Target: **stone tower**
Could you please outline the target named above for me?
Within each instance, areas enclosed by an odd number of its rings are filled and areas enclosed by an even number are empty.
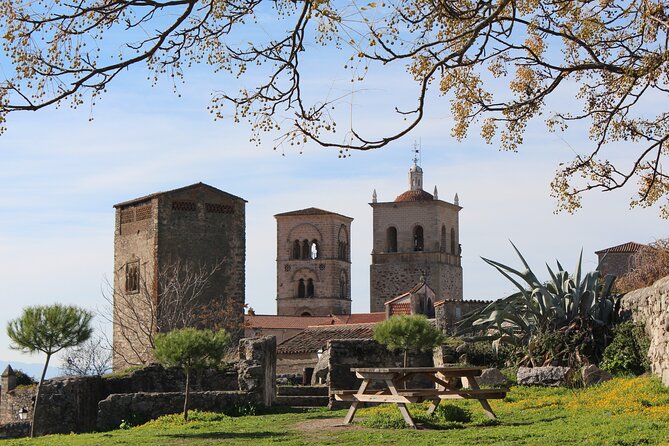
[[[351,314],[350,277],[351,266],[350,257],[350,226],[353,219],[339,214],[315,208],[309,208],[275,215],[277,222],[277,314],[295,316],[319,316]]]
[[[115,205],[114,280],[113,369],[117,370],[151,360],[150,336],[169,324],[179,326],[191,324],[215,329],[226,328],[234,335],[243,327],[243,310],[245,299],[245,200],[203,183],[198,183],[175,190],[156,193]],[[180,315],[175,313],[185,308],[196,308],[189,317],[176,321]],[[192,301],[185,303],[179,301],[178,295],[186,295]],[[175,286],[182,289],[173,292]]]
[[[423,171],[415,159],[409,171],[409,190],[401,194],[393,202],[378,202],[375,190],[370,205],[373,210],[373,240],[372,263],[370,267],[370,312],[384,311],[385,302],[410,290],[423,279],[435,293],[437,300],[446,299],[462,299],[462,274],[459,238],[459,224],[458,215],[461,208],[458,204],[457,193],[453,203],[439,200],[436,187],[433,195],[423,190]]]

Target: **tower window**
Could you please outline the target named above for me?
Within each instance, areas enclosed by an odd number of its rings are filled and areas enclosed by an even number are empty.
[[[394,227],[389,227],[386,232],[388,232],[386,234],[387,242],[386,251],[392,253],[397,252],[397,229]]]
[[[298,298],[304,298],[306,294],[305,288],[305,284],[303,279],[300,279],[298,283]]]
[[[135,261],[126,263],[125,274],[125,291],[128,293],[138,293],[140,289],[140,285],[139,283],[140,277],[139,264],[139,260]]]
[[[302,254],[301,258],[304,259],[309,259],[310,257],[310,244],[308,240],[304,240],[302,244]]]
[[[414,251],[423,251],[424,249],[423,229],[422,226],[418,225],[414,228],[413,234],[414,238]]]
[[[338,243],[337,248],[338,246],[337,258],[340,260],[348,260],[349,258],[348,236],[345,225],[341,225],[339,230],[338,237]]]
[[[348,297],[348,283],[346,274],[343,270],[340,275],[339,286],[339,294],[340,298],[345,299]]]
[[[295,240],[293,243],[292,252],[292,259],[299,259],[301,251],[300,244],[299,240]]]
[[[445,225],[442,225],[441,232],[440,247],[440,251],[442,252],[446,252],[447,248],[447,233]]]
[[[313,259],[318,259],[319,255],[319,248],[317,240],[313,240],[311,243],[310,248],[310,259],[315,260]]]
[[[313,298],[314,296],[314,286],[312,278],[307,280],[306,291],[306,297],[309,298]]]

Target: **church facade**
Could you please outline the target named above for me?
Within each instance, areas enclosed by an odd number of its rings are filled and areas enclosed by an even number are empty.
[[[427,284],[434,291],[436,300],[461,300],[463,294],[461,258],[461,247],[459,241],[459,206],[457,193],[453,203],[439,200],[436,186],[433,195],[423,190],[423,170],[415,161],[409,172],[409,190],[396,197],[394,201],[384,202],[378,201],[375,190],[371,205],[373,212],[373,243],[372,260],[370,268],[370,312],[384,311],[384,303],[410,290],[419,282]]]

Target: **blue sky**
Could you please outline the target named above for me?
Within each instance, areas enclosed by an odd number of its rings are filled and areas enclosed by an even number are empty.
[[[528,127],[525,143],[518,153],[504,153],[484,144],[474,128],[470,139],[460,143],[450,137],[449,101],[433,97],[425,121],[414,133],[386,148],[370,152],[356,152],[348,159],[337,159],[337,152],[308,145],[301,154],[291,149],[273,151],[271,137],[259,148],[249,142],[250,127],[227,120],[214,122],[206,109],[212,90],[236,85],[200,66],[186,75],[186,83],[179,86],[180,97],[173,94],[167,81],[151,88],[142,69],[126,72],[92,110],[87,106],[73,111],[66,107],[10,116],[7,133],[0,137],[0,303],[0,360],[35,362],[43,360],[10,349],[4,328],[8,320],[19,315],[23,306],[64,302],[96,310],[105,305],[100,292],[113,267],[113,203],[202,181],[247,199],[247,229],[246,302],[259,313],[274,314],[276,307],[276,243],[274,214],[313,206],[352,216],[352,293],[354,313],[369,311],[369,269],[371,246],[371,193],[376,188],[380,201],[390,201],[408,188],[407,178],[413,141],[421,139],[425,189],[431,192],[437,184],[440,198],[450,201],[457,191],[462,209],[460,222],[465,299],[498,298],[512,290],[511,285],[481,260],[480,256],[519,265],[508,239],[513,240],[542,277],[546,276],[543,264],[557,259],[571,268],[583,248],[586,268],[596,267],[595,250],[630,241],[645,243],[667,236],[666,221],[659,219],[657,209],[628,209],[632,189],[610,194],[592,193],[583,198],[584,209],[573,215],[553,213],[556,204],[549,196],[549,184],[559,161],[567,161],[589,144],[586,129],[575,125],[565,134],[548,133],[540,121]],[[374,88],[366,91],[370,106],[354,105],[354,116],[361,127],[373,133],[389,129],[396,123],[378,110],[398,98],[411,103],[411,86],[401,82],[405,75],[395,72],[369,74]],[[316,92],[343,85],[344,80],[313,64],[306,73]],[[616,156],[626,159],[634,154],[626,147],[619,147]]]

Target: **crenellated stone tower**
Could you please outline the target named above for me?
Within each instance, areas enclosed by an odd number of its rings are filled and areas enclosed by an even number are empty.
[[[409,190],[401,194],[393,202],[379,202],[375,190],[370,205],[373,210],[373,240],[372,263],[370,267],[370,312],[384,311],[384,303],[389,300],[410,290],[423,279],[435,293],[437,300],[448,299],[462,299],[463,289],[462,283],[461,251],[459,241],[459,212],[461,208],[456,194],[453,203],[439,200],[436,185],[433,195],[423,190],[423,171],[416,159],[409,171]]]
[[[277,315],[297,316],[320,316],[350,314],[351,310],[350,259],[350,227],[353,219],[339,214],[315,208],[309,208],[275,215],[277,222]]]

